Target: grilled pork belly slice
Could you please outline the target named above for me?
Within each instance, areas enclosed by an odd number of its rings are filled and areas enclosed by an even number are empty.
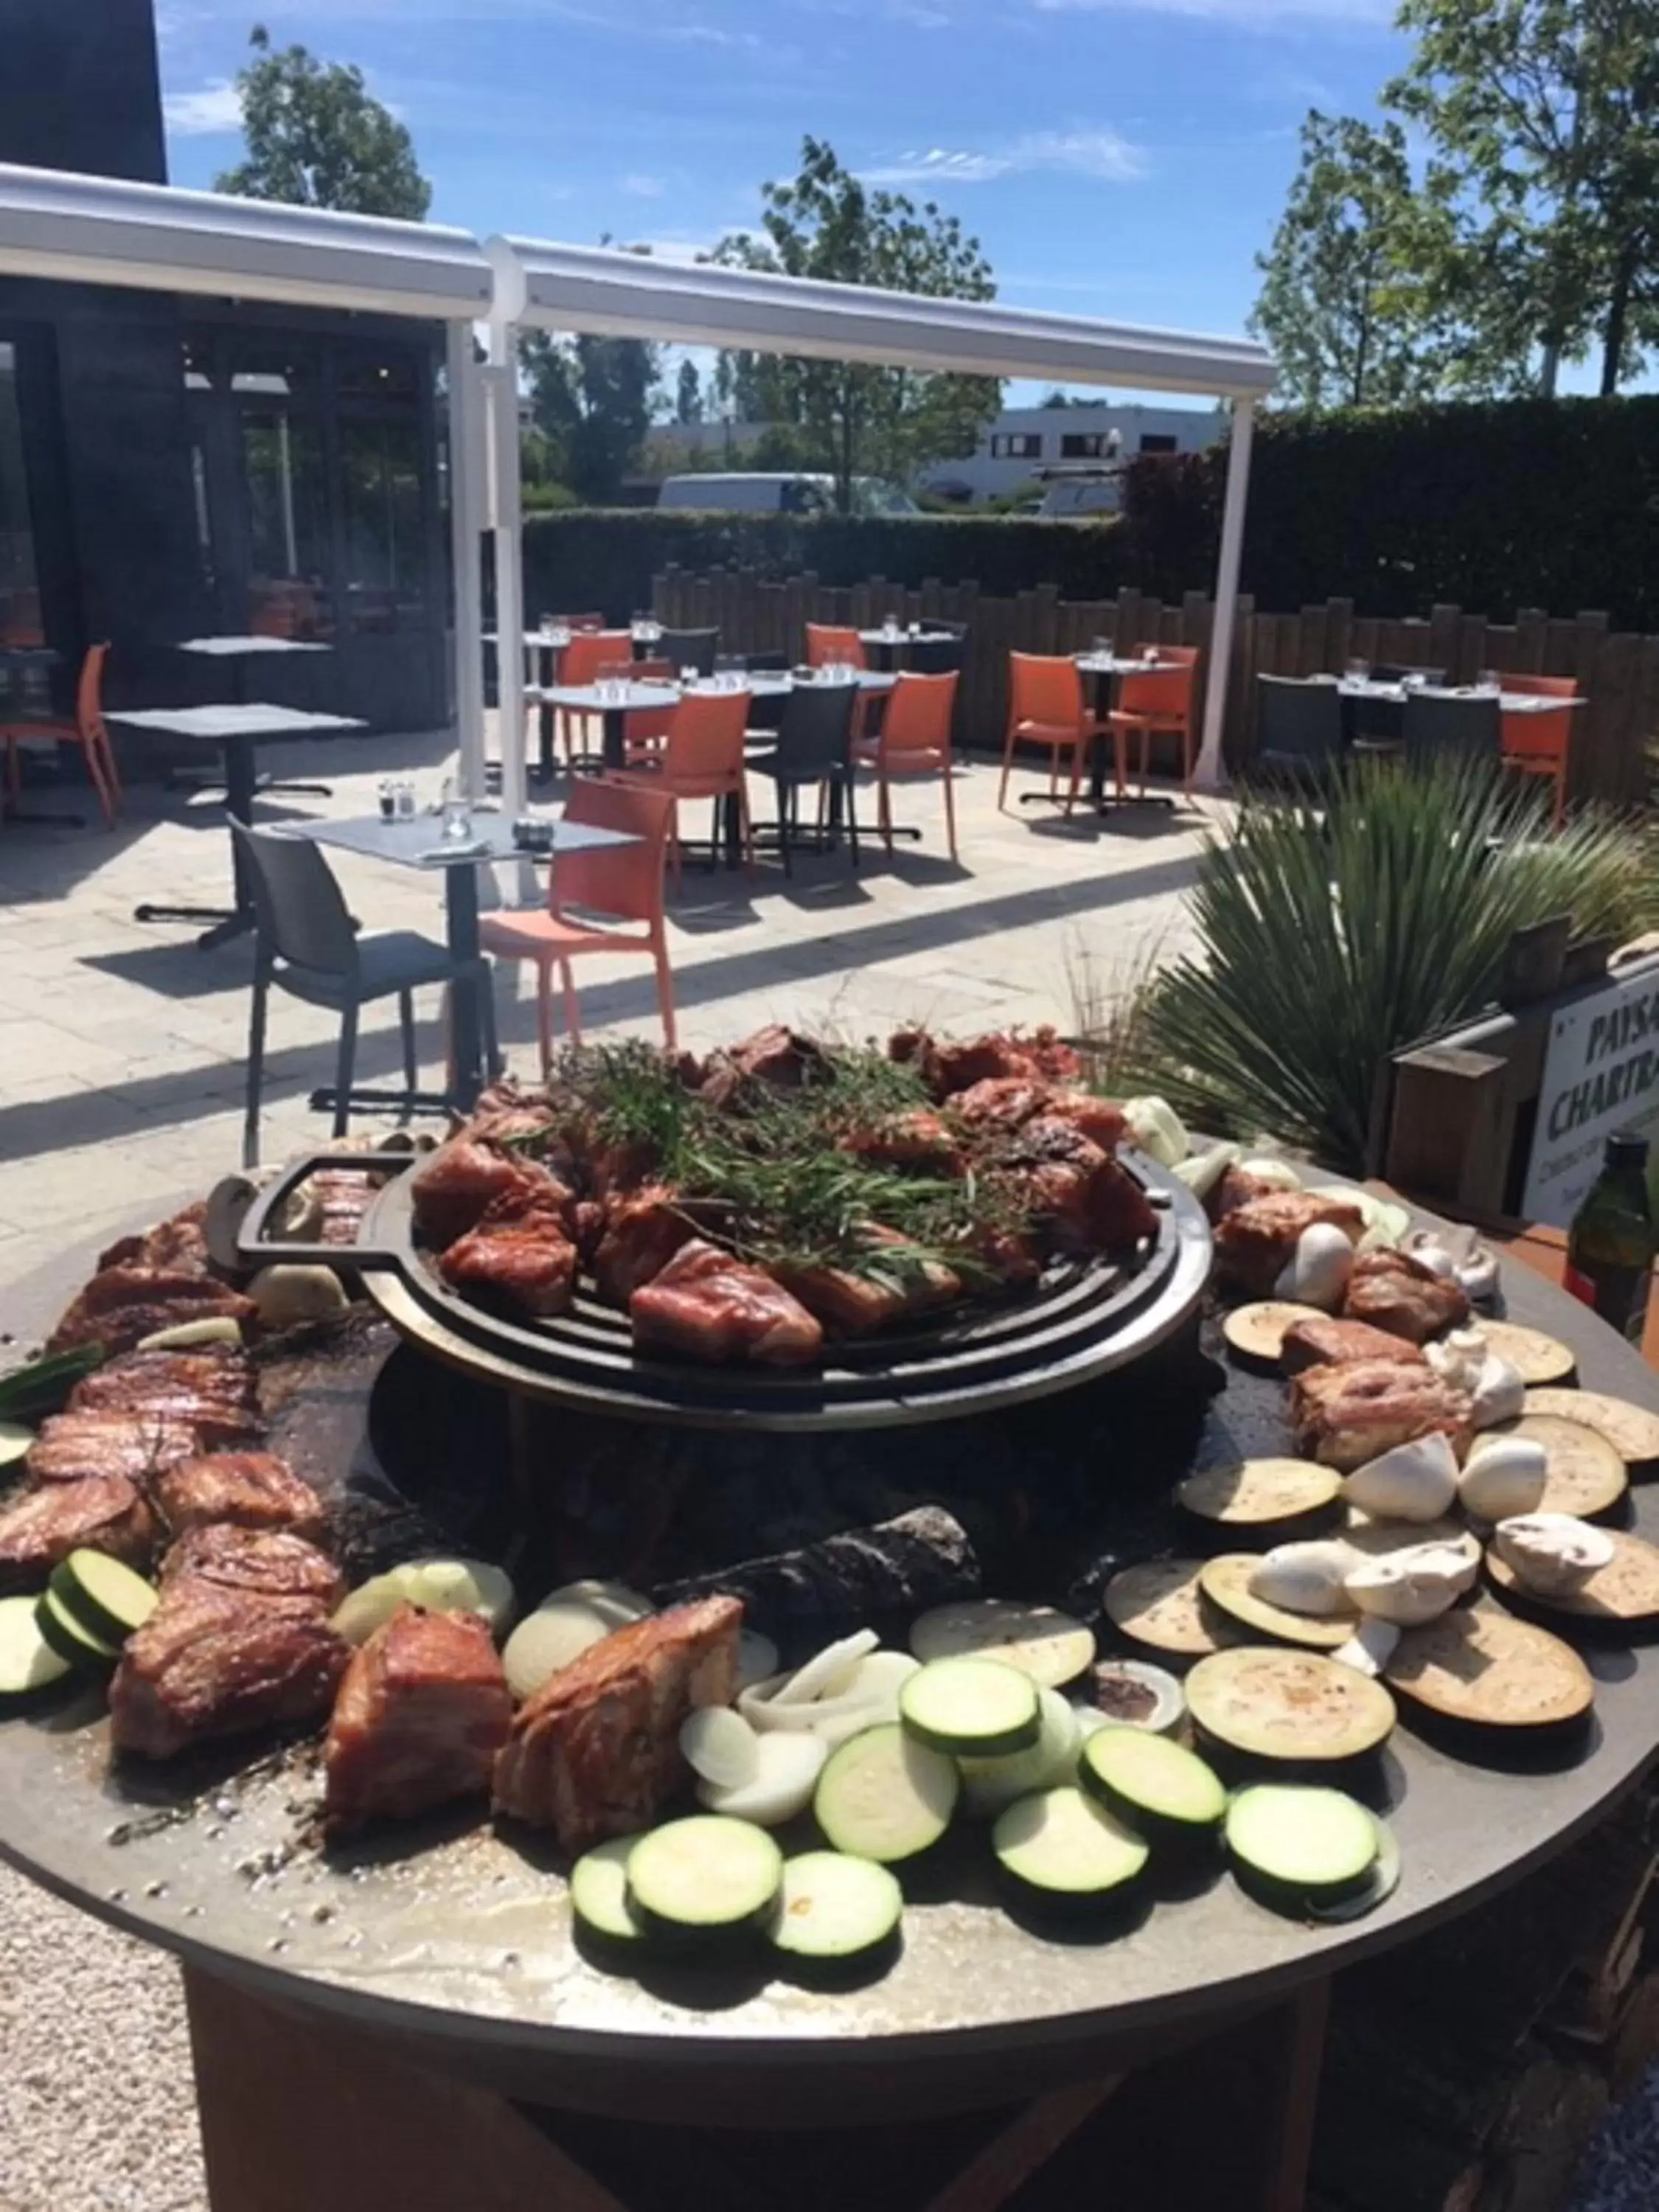
[[[255,1370],[245,1351],[224,1346],[196,1351],[132,1352],[110,1360],[81,1380],[71,1394],[66,1410],[71,1413],[122,1413],[189,1425],[198,1436],[199,1450],[233,1446],[256,1437],[262,1427]]]
[[[1284,1334],[1280,1361],[1285,1373],[1293,1375],[1316,1366],[1351,1364],[1359,1361],[1386,1361],[1411,1368],[1427,1364],[1419,1348],[1364,1322],[1322,1317],[1295,1322]]]
[[[714,1364],[744,1359],[783,1365],[810,1363],[821,1352],[824,1335],[819,1322],[770,1274],[699,1238],[684,1245],[652,1281],[633,1292],[629,1303],[635,1343],[642,1349],[668,1351]]]
[[[1473,1405],[1468,1396],[1442,1382],[1425,1364],[1404,1364],[1392,1358],[1312,1368],[1297,1376],[1291,1385],[1291,1416],[1297,1448],[1304,1455],[1346,1474],[1399,1444],[1438,1431],[1448,1435],[1461,1461],[1473,1437]]]
[[[425,1241],[441,1252],[479,1223],[492,1206],[512,1198],[526,1205],[542,1196],[552,1197],[556,1204],[568,1203],[570,1194],[539,1163],[464,1133],[439,1147],[414,1174],[412,1186],[414,1219]]]
[[[37,1484],[60,1483],[106,1476],[121,1476],[139,1484],[202,1449],[195,1426],[156,1418],[146,1413],[112,1410],[69,1412],[46,1419],[29,1449],[26,1463],[27,1474]]]
[[[1470,1298],[1456,1280],[1438,1277],[1411,1255],[1396,1250],[1382,1250],[1362,1256],[1354,1264],[1343,1304],[1346,1316],[1417,1346],[1468,1320]]]
[[[1127,1249],[1157,1231],[1157,1216],[1139,1186],[1123,1167],[1072,1122],[1044,1115],[1030,1121],[1016,1133],[999,1164],[1012,1172],[1028,1208],[1059,1245],[1068,1249],[1091,1253]]]
[[[881,1227],[866,1231],[866,1241],[875,1251],[890,1250],[879,1273],[863,1273],[853,1268],[827,1267],[808,1269],[779,1269],[779,1280],[815,1316],[838,1336],[862,1336],[904,1317],[949,1304],[962,1296],[962,1279],[947,1265],[918,1257],[902,1235]]]
[[[164,1470],[155,1480],[155,1492],[161,1515],[176,1537],[214,1523],[230,1523],[244,1528],[267,1529],[286,1528],[312,1542],[325,1536],[329,1518],[319,1494],[274,1454],[258,1452],[210,1454],[188,1458]]]
[[[204,1273],[177,1267],[161,1267],[134,1258],[100,1267],[66,1310],[47,1342],[46,1350],[53,1353],[93,1343],[101,1344],[107,1356],[129,1351],[145,1337],[166,1328],[209,1319],[230,1318],[243,1325],[256,1317],[253,1302]]]
[[[495,1762],[494,1809],[556,1833],[560,1845],[573,1856],[606,1838],[645,1828],[689,1777],[678,1742],[680,1726],[693,1709],[729,1704],[735,1692],[742,1604],[732,1597],[715,1596],[636,1621],[597,1643],[552,1677],[515,1715],[509,1736]]]
[[[459,1291],[492,1291],[517,1309],[542,1318],[567,1311],[574,1298],[580,1255],[566,1232],[564,1205],[541,1195],[530,1200],[515,1192],[491,1205],[477,1225],[458,1238],[443,1251],[437,1264],[443,1279]]]
[[[512,1698],[487,1622],[473,1613],[428,1613],[406,1606],[353,1655],[337,1694],[326,1739],[325,1810],[330,1827],[346,1832],[375,1820],[403,1818],[458,1798],[487,1794],[512,1722]]]
[[[1221,1217],[1214,1235],[1217,1273],[1223,1283],[1252,1298],[1269,1297],[1279,1276],[1288,1264],[1304,1231],[1317,1223],[1338,1226],[1356,1243],[1364,1231],[1360,1209],[1342,1198],[1304,1190],[1274,1189],[1245,1199]]]
[[[335,1563],[311,1541],[286,1529],[252,1529],[222,1522],[192,1528],[172,1545],[162,1563],[160,1579],[162,1589],[194,1578],[231,1590],[257,1595],[310,1598],[331,1613],[346,1594],[346,1578]]]
[[[923,1108],[890,1115],[868,1128],[842,1137],[837,1148],[872,1165],[926,1173],[933,1176],[956,1178],[967,1171],[961,1142],[938,1115]]]
[[[203,1275],[211,1271],[206,1237],[207,1202],[200,1200],[150,1230],[119,1239],[99,1256],[100,1271],[130,1262]]]
[[[800,1090],[824,1072],[827,1063],[825,1051],[815,1040],[778,1024],[767,1024],[733,1048],[711,1054],[703,1069],[699,1087],[702,1096],[720,1108],[731,1103],[748,1083],[761,1083],[780,1090]]]
[[[136,1485],[124,1477],[115,1475],[54,1484],[14,1497],[0,1511],[0,1591],[43,1587],[52,1570],[74,1550],[83,1547],[104,1552],[140,1570],[148,1568],[157,1539],[157,1527],[150,1509]]]
[[[918,1065],[935,1098],[943,1101],[989,1079],[1015,1078],[1051,1085],[1073,1085],[1081,1075],[1081,1060],[1075,1051],[1060,1042],[1051,1026],[1042,1026],[1028,1037],[1016,1033],[993,1032],[975,1039],[939,1043],[924,1030],[898,1030],[888,1040],[888,1056],[896,1062]]]
[[[312,1722],[328,1711],[349,1658],[349,1648],[330,1626],[323,1607],[313,1598],[256,1595],[192,1577],[173,1583],[148,1621],[128,1639],[110,1687],[111,1737],[116,1749],[152,1759],[167,1759],[197,1742],[262,1729]]]
[[[593,1272],[599,1297],[611,1304],[625,1308],[633,1292],[656,1277],[677,1252],[697,1235],[696,1228],[673,1189],[654,1182],[628,1196],[616,1195],[606,1201],[605,1229],[593,1259]]]

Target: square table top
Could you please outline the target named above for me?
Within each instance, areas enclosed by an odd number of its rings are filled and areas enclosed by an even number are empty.
[[[106,709],[104,719],[169,735],[216,743],[240,737],[259,738],[360,730],[368,727],[362,719],[299,709],[268,702],[250,702],[144,709]]]
[[[617,685],[610,696],[600,684],[529,687],[528,695],[545,704],[591,714],[665,711],[676,706],[682,695],[678,685],[664,681],[654,683],[626,682]]]
[[[806,677],[795,676],[792,672],[764,671],[751,672],[745,678],[745,686],[757,697],[776,697],[796,688],[855,689],[866,691],[884,692],[895,690],[898,678],[893,672],[854,669],[850,681],[845,676],[830,679],[820,674]]]
[[[866,644],[890,645],[934,641],[961,641],[954,630],[921,626],[913,629],[907,625],[890,629],[879,625],[860,629],[858,634],[861,641]]]
[[[402,866],[428,871],[522,858],[544,859],[546,854],[526,854],[513,842],[513,817],[498,811],[474,813],[468,840],[444,840],[441,817],[435,814],[392,819],[374,816],[284,825],[280,832]],[[568,823],[555,816],[536,812],[534,818],[553,822],[553,854],[592,851],[640,842],[633,835],[594,825]]]
[[[228,634],[196,637],[176,642],[175,650],[210,658],[230,658],[275,653],[331,652],[335,648],[328,643],[259,635]]]

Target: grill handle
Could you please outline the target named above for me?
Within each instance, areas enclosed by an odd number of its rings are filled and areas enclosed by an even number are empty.
[[[300,1186],[319,1169],[339,1168],[373,1172],[387,1179],[403,1172],[425,1155],[412,1152],[365,1152],[342,1148],[320,1150],[289,1163],[262,1190],[243,1175],[223,1177],[214,1188],[208,1200],[205,1231],[210,1255],[218,1267],[233,1273],[277,1261],[373,1268],[397,1266],[399,1257],[388,1248],[359,1241],[349,1245],[291,1239],[270,1233],[270,1227]]]

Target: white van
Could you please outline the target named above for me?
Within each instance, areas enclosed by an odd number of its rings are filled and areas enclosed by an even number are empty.
[[[659,508],[732,513],[817,514],[835,512],[835,482],[830,475],[789,471],[752,471],[745,472],[700,472],[671,475],[661,483],[657,503]],[[906,492],[877,477],[857,477],[853,481],[854,514],[913,516],[921,511]]]

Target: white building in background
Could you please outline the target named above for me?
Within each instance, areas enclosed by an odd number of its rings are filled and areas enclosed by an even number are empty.
[[[918,471],[915,487],[969,505],[1030,488],[1041,492],[1048,471],[1100,468],[1144,453],[1196,452],[1215,442],[1225,433],[1225,411],[1152,404],[1086,403],[1004,410],[985,428],[971,456],[932,462]]]

